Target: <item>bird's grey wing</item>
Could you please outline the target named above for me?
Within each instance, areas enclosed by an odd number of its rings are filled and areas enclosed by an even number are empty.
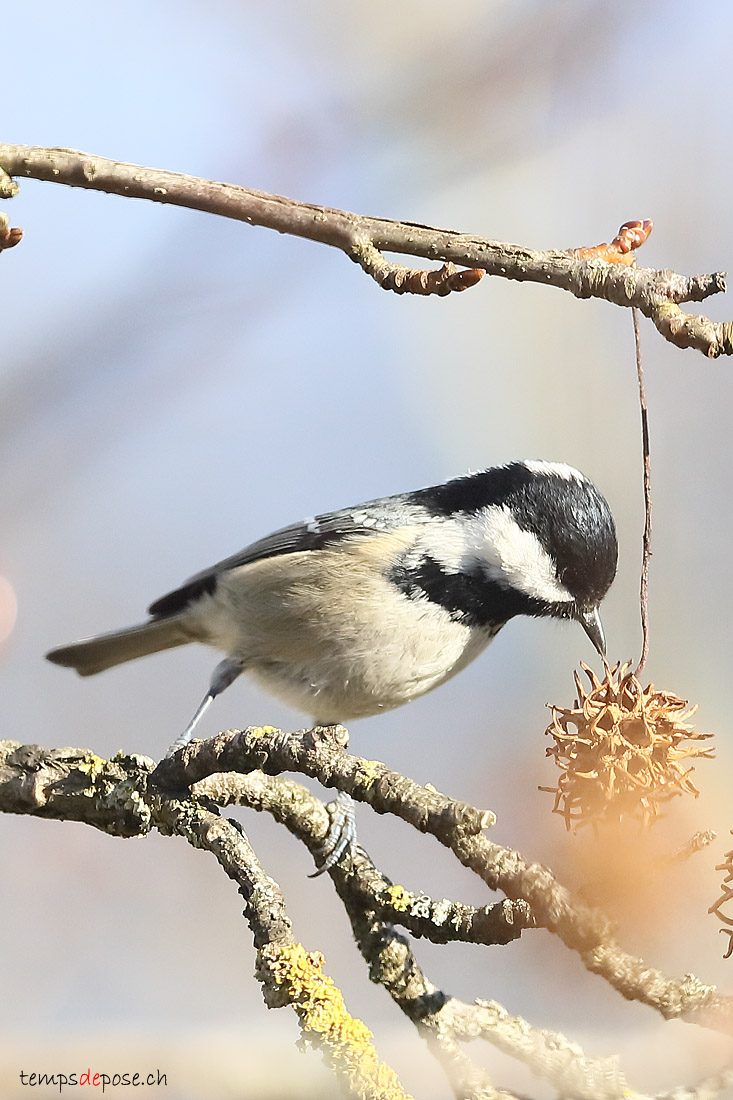
[[[298,552],[318,550],[329,544],[360,534],[365,534],[378,530],[386,530],[400,522],[400,511],[394,498],[385,498],[352,508],[323,514],[283,528],[251,544],[239,552],[192,576],[179,588],[156,600],[147,610],[154,618],[163,618],[178,613],[202,595],[212,593],[216,586],[218,576],[227,571],[265,558]]]

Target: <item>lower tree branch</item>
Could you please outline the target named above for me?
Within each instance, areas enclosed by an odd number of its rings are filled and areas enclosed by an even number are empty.
[[[417,937],[426,938],[436,943],[465,942],[488,945],[506,944],[520,937],[523,931],[534,926],[532,910],[523,899],[513,902],[506,900],[479,908],[447,899],[435,901],[425,894],[415,894],[385,877],[360,848],[346,870],[336,865],[330,873],[339,890],[345,884],[354,902],[371,911],[382,920],[400,925]],[[266,775],[259,770],[245,775],[234,773],[217,773],[194,785],[192,792],[198,797],[209,797],[219,806],[237,804],[270,814],[308,847],[312,854],[318,854],[327,831],[329,818],[325,805],[302,785],[290,780]]]
[[[597,1100],[617,1100],[627,1087],[613,1059],[589,1060],[578,1046],[558,1033],[536,1029],[492,1000],[467,1004],[443,993],[424,976],[406,938],[396,931],[390,917],[417,935],[439,942],[454,940],[499,944],[514,939],[532,918],[527,904],[506,902],[478,909],[445,901],[436,903],[395,886],[378,871],[365,852],[358,850],[347,870],[334,866],[330,874],[351,921],[356,941],[375,980],[384,986],[404,1013],[413,1021],[444,1068],[458,1097],[492,1100],[509,1100],[509,1094],[493,1088],[485,1072],[461,1051],[459,1042],[483,1038],[529,1067],[569,1097],[593,1097]],[[218,773],[195,785],[194,793],[268,812],[315,851],[328,827],[322,802],[299,784],[257,771],[246,775]]]
[[[322,971],[324,958],[317,952],[310,953],[293,938],[292,926],[279,885],[264,870],[242,829],[196,799],[170,797],[148,790],[147,781],[154,765],[147,757],[119,756],[108,762],[88,751],[76,749],[44,750],[37,746],[21,746],[15,742],[0,742],[0,811],[85,822],[114,835],[144,835],[153,827],[163,834],[182,836],[195,847],[210,851],[237,886],[246,903],[244,914],[252,931],[257,952],[256,972],[269,1008],[291,1005],[298,1015],[304,1039],[322,1052],[324,1059],[348,1091],[360,1100],[409,1100],[393,1070],[378,1058],[368,1027],[348,1013],[341,992]],[[115,814],[122,826],[116,828]]]
[[[147,835],[152,826],[152,813],[145,796],[152,761],[143,756],[120,754],[107,762],[89,750],[76,748],[47,748],[31,744],[22,745],[14,741],[0,741],[0,812],[30,815],[43,818],[83,822],[111,835],[127,837]]]
[[[652,1006],[667,1018],[681,1018],[725,1032],[733,1032],[733,1002],[691,975],[673,980],[623,952],[612,939],[607,920],[573,901],[547,869],[527,864],[518,853],[489,844],[478,830],[490,816],[344,751],[346,731],[339,726],[287,735],[269,727],[227,732],[207,742],[194,742],[157,766],[147,757],[121,755],[107,762],[84,749],[49,749],[0,741],[0,811],[82,821],[113,835],[144,835],[152,829],[182,836],[195,846],[210,851],[239,888],[257,949],[257,972],[268,1006],[292,1005],[298,1015],[305,1038],[317,1047],[354,1097],[399,1100],[406,1096],[392,1070],[379,1061],[366,1026],[348,1014],[339,991],[322,972],[323,959],[296,942],[280,888],[265,871],[238,823],[222,817],[214,802],[245,804],[270,813],[315,852],[327,828],[328,814],[322,803],[299,784],[254,769],[278,770],[286,764],[370,802],[377,812],[393,812],[435,836],[487,882],[507,895],[508,901],[479,909],[448,901],[436,902],[391,884],[360,849],[329,872],[351,922],[354,935],[371,973],[419,1030],[446,1071],[457,1096],[468,1100],[513,1100],[510,1094],[497,1089],[458,1044],[481,1038],[518,1059],[572,1100],[616,1100],[632,1096],[614,1059],[591,1059],[564,1035],[534,1027],[490,999],[467,1004],[439,990],[424,975],[405,936],[394,928],[395,921],[440,943],[451,939],[503,944],[536,922],[553,930],[578,951],[588,969],[599,974],[625,996]],[[695,1100],[715,1096],[733,1077],[728,1071],[684,1094]],[[512,896],[521,884],[527,889],[523,898]]]
[[[525,1065],[568,1097],[592,1097],[597,1100],[632,1096],[615,1058],[588,1059],[579,1046],[558,1033],[532,1027],[526,1020],[512,1016],[495,1001],[479,1000],[470,1005],[449,996],[430,983],[417,962],[407,939],[394,928],[395,921],[415,934],[441,943],[441,930],[451,928],[450,939],[463,939],[461,923],[438,919],[437,928],[425,927],[437,911],[472,915],[465,925],[468,942],[507,943],[509,937],[482,934],[481,916],[492,916],[511,904],[510,926],[518,918],[514,904],[506,902],[479,910],[414,895],[389,883],[361,849],[347,871],[336,865],[330,873],[352,923],[355,939],[370,969],[372,979],[380,982],[403,1012],[416,1024],[449,1077],[457,1096],[493,1100],[507,1095],[493,1087],[484,1071],[462,1052],[459,1043],[482,1038]],[[299,783],[258,773],[217,773],[199,782],[193,790],[211,797],[219,804],[242,804],[270,814],[316,852],[329,823],[322,802]],[[651,1006],[667,1018],[686,1017],[691,1011],[696,1023],[704,1023],[698,1006],[708,1004],[711,989],[690,976],[680,980],[670,979],[623,952],[611,942],[594,950],[584,960],[588,968],[604,977],[625,996]],[[730,1082],[733,1073],[726,1072],[698,1086],[679,1090],[689,1100],[717,1096]],[[698,836],[671,858],[685,858],[709,838]],[[520,928],[532,912],[520,910]],[[724,1003],[722,1017],[730,1011]],[[424,917],[412,908],[416,903]]]
[[[265,945],[290,945],[294,944],[292,924],[286,912],[285,901],[279,886],[264,870],[245,834],[237,824],[221,816],[216,810],[208,809],[196,800],[155,797],[152,801],[152,821],[157,830],[165,835],[181,835],[193,846],[210,851],[226,873],[236,884],[246,904],[245,914],[253,934],[255,946],[259,948]]]
[[[395,1002],[415,1025],[444,1069],[458,1097],[505,1099],[506,1093],[493,1089],[484,1070],[467,1057],[458,1043],[482,1038],[528,1067],[538,1076],[548,1081],[566,1097],[599,1100],[621,1100],[627,1087],[614,1059],[588,1059],[577,1044],[572,1043],[559,1033],[536,1028],[523,1019],[511,1016],[498,1002],[481,1000],[468,1004],[444,993],[429,981],[419,965],[406,938],[390,924],[380,919],[372,908],[363,906],[350,889],[350,880],[331,874],[351,922],[355,940],[369,968],[372,979],[381,983]]]
[[[370,804],[377,813],[392,813],[440,841],[493,890],[499,890],[512,901],[523,899],[531,908],[536,924],[558,935],[567,946],[577,952],[589,970],[600,975],[627,998],[639,1000],[660,1011],[667,1018],[676,1017],[733,1035],[733,998],[720,994],[717,988],[689,978],[671,980],[622,950],[615,942],[610,924],[603,915],[572,898],[546,867],[526,862],[519,852],[492,843],[480,831],[493,822],[493,814],[453,801],[430,787],[423,787],[388,769],[385,765],[345,753],[347,730],[338,726],[317,728],[288,735],[270,727],[254,727],[241,731],[228,731],[204,742],[195,741],[158,765],[152,779],[163,785],[190,785],[218,771],[248,772],[259,768],[270,774],[286,770],[301,772]]]

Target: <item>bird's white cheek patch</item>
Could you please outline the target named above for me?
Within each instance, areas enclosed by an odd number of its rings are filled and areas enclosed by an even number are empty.
[[[481,561],[488,575],[500,584],[517,589],[529,597],[548,602],[572,602],[574,597],[558,580],[554,561],[534,533],[521,528],[504,506],[494,506],[473,517],[466,550]]]

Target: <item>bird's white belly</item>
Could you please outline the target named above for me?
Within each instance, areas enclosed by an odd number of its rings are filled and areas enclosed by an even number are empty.
[[[395,598],[394,588],[369,559],[371,543],[354,549],[347,573],[343,568],[344,550],[294,554],[257,561],[223,575],[214,595],[200,600],[187,618],[187,625],[199,639],[243,661],[246,669],[263,687],[294,707],[321,721],[348,721],[402,705],[443,683],[473,660],[495,635],[496,629],[470,627],[452,620],[444,608],[426,598]]]
[[[262,686],[295,708],[311,715],[320,722],[346,721],[369,716],[402,705],[440,685],[462,669],[484,649],[494,635],[485,630],[472,629],[454,624],[448,638],[443,630],[431,630],[431,623],[423,621],[420,637],[408,644],[399,632],[376,639],[373,634],[359,646],[358,639],[347,649],[324,644],[299,660],[260,659],[248,661],[248,670]]]

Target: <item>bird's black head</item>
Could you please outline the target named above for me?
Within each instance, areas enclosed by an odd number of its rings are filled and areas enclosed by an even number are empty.
[[[605,641],[597,609],[615,577],[618,552],[615,523],[607,501],[591,482],[573,468],[553,463],[528,462],[520,464],[531,476],[518,486],[509,504],[513,517],[521,528],[534,534],[554,564],[557,582],[573,599],[548,599],[545,612],[559,617],[573,617],[581,623],[599,652],[605,652]]]
[[[604,650],[603,633],[597,609],[616,574],[617,544],[614,520],[606,500],[588,479],[567,464],[524,460],[454,480],[414,495],[447,525],[452,519],[456,535],[445,540],[446,551],[441,560],[443,575],[481,576],[484,590],[480,611],[487,620],[505,621],[518,613],[578,619],[601,654]],[[460,533],[460,555],[455,553]]]
[[[617,561],[617,543],[614,519],[607,501],[590,481],[572,468],[559,464],[539,462],[515,463],[519,468],[516,490],[507,499],[513,517],[521,528],[534,534],[555,563],[557,580],[571,595],[580,608],[596,607],[605,595],[615,576]],[[522,477],[521,469],[527,470],[529,477]]]

